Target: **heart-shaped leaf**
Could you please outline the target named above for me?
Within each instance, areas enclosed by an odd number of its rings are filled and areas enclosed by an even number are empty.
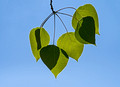
[[[84,44],[80,43],[75,37],[75,33],[74,32],[70,32],[68,33],[63,34],[59,39],[58,38],[57,45],[58,47],[63,49],[64,50],[65,50],[68,55],[69,56],[76,60],[77,62],[82,53],[84,46]]]
[[[42,28],[38,27],[37,28],[33,28],[30,32],[29,37],[32,51],[33,54],[36,59],[36,61],[38,61],[40,57],[40,54],[39,53],[41,48],[48,45],[50,40],[50,39],[49,35],[45,29],[41,27]]]
[[[95,33],[99,35],[99,27],[98,16],[96,11],[94,7],[90,4],[85,4],[87,5],[81,6],[79,7],[74,14],[72,20],[72,25],[75,30],[79,21],[80,20],[85,17],[89,16],[93,17],[93,18],[95,22]]]
[[[54,45],[49,45],[47,46],[42,48],[40,51],[41,58],[42,60],[45,64],[51,71],[54,75],[56,78],[58,74],[64,69],[67,64],[69,58],[66,52],[58,47]]]
[[[95,46],[95,26],[94,19],[91,17],[84,17],[83,19],[79,21],[75,31],[75,36],[78,41],[84,44],[94,44]]]

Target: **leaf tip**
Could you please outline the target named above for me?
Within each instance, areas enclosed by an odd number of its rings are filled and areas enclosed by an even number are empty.
[[[55,78],[56,80],[58,75],[59,74],[54,74],[53,72],[53,74]]]
[[[95,46],[97,47],[96,43]]]
[[[55,79],[57,79],[57,76],[55,76]]]
[[[100,35],[99,31],[97,34]]]
[[[78,63],[78,59],[74,59],[77,61]]]
[[[96,46],[96,44],[92,44],[95,46]]]
[[[38,59],[37,57],[36,62],[38,62],[39,58]]]

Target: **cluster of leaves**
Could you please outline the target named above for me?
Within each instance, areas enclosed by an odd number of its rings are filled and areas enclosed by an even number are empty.
[[[91,44],[96,45],[95,42],[95,34],[98,34],[99,36],[99,29],[98,18],[97,13],[94,7],[90,4],[85,4],[87,5],[81,6],[77,9],[72,17],[72,25],[75,30],[75,32],[68,32],[64,34],[59,38],[57,42],[57,46],[53,45],[49,45],[50,37],[46,30],[43,27],[44,23],[53,15],[51,14],[57,15],[59,17],[57,14],[61,10],[56,11],[49,15],[47,19],[42,23],[41,27],[33,28],[30,33],[30,41],[31,47],[33,54],[37,61],[41,58],[44,63],[51,71],[54,75],[56,77],[65,67],[66,66],[69,59],[69,56],[77,61],[79,61],[78,60],[82,53],[84,46],[84,44]]]

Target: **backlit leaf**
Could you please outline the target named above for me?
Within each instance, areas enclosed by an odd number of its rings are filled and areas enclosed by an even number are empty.
[[[84,44],[94,44],[95,46],[95,28],[94,19],[91,17],[86,17],[84,18],[78,22],[78,24],[75,31],[75,36],[78,41]]]
[[[72,25],[74,29],[76,29],[78,21],[85,17],[89,16],[93,17],[93,18],[95,22],[95,33],[99,35],[99,27],[98,16],[96,11],[94,7],[90,4],[85,4],[87,5],[81,6],[79,7],[74,14],[72,20]]]
[[[56,78],[58,74],[64,69],[67,64],[69,58],[68,57],[68,56],[65,51],[61,49],[54,45],[49,45],[47,46],[42,48],[40,52],[41,58],[42,60],[45,64],[51,71],[54,75]]]
[[[46,30],[45,32],[45,29],[41,27],[42,28],[38,27],[37,28],[33,28],[30,32],[30,33],[29,37],[32,51],[33,54],[36,59],[36,61],[38,61],[40,57],[40,54],[39,53],[41,48],[48,45],[50,40],[49,34],[48,34]]]
[[[69,56],[76,60],[77,61],[79,60],[77,59],[81,56],[84,46],[84,44],[80,43],[75,37],[75,33],[74,32],[71,32],[63,34],[59,39],[58,38],[57,45],[58,47],[63,49],[64,50],[65,50],[68,55]]]

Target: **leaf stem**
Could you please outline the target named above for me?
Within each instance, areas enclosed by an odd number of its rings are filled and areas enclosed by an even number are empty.
[[[57,12],[65,9],[69,9],[68,8],[76,10],[76,8],[72,7],[66,7],[62,8],[56,11]]]
[[[53,42],[53,46],[55,42],[55,13],[54,16],[54,31]]]
[[[59,14],[68,15],[66,16],[74,17],[72,15],[60,12],[56,12]]]
[[[43,27],[46,22],[54,13],[51,13],[43,22],[40,27]]]
[[[60,12],[56,12],[59,14],[66,15],[72,17],[74,17],[72,15]],[[75,16],[74,18],[78,21],[79,21]],[[79,13],[78,12],[78,14],[79,14]]]
[[[59,18],[63,25],[66,30],[67,34],[68,32],[68,31],[64,23],[61,18],[60,18],[58,14],[56,14],[58,18]]]
[[[66,15],[72,17],[74,17],[72,15],[60,12],[56,12],[59,14]],[[79,21],[75,16],[74,18],[78,21]],[[79,12],[78,14],[80,15]]]

